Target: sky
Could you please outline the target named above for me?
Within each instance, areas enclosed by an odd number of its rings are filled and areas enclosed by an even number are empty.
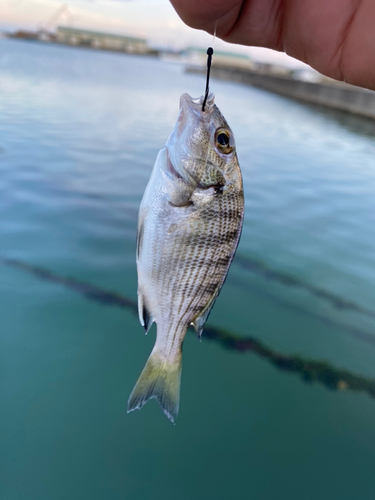
[[[152,46],[177,49],[193,46],[205,48],[212,44],[212,36],[204,32],[187,27],[179,18],[168,0],[67,0],[63,2],[56,0],[0,0],[0,29],[7,31],[17,29],[27,29],[34,30],[59,25],[95,30],[146,38]],[[306,66],[284,54],[266,49],[229,44],[217,39],[214,46],[218,50],[248,54],[254,60],[274,63],[292,67]],[[57,12],[65,2],[68,8],[56,19]]]

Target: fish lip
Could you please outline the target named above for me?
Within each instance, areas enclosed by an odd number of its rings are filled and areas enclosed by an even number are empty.
[[[189,94],[185,93],[180,96],[180,102],[179,113],[175,127],[166,144],[167,149],[171,148],[178,140],[186,129],[191,121],[196,122],[197,119],[201,119],[200,115],[202,114],[200,108],[200,103],[203,97],[197,98],[192,98]]]
[[[202,107],[204,96],[197,98],[192,98],[189,94],[185,93],[180,96],[180,111],[174,131],[172,134],[176,139],[181,136],[186,127],[191,120],[194,122],[203,120],[207,122],[210,120],[214,107],[214,94],[210,93],[207,99],[206,104],[205,111],[202,113]]]
[[[192,111],[198,115],[202,118],[205,118],[209,116],[213,110],[214,101],[215,97],[213,93],[209,93],[206,103],[204,112],[202,111],[202,107],[204,99],[204,95],[197,98],[192,98],[189,94],[185,93],[180,96],[180,114],[186,118]]]
[[[185,173],[183,164],[185,159],[189,157],[190,140],[199,124],[203,122],[206,126],[210,121],[215,108],[214,103],[214,94],[209,94],[204,112],[201,110],[204,98],[204,96],[197,98],[192,98],[189,94],[185,93],[180,96],[180,112],[175,127],[167,141],[166,146],[168,156],[167,171],[172,174],[182,177],[186,182],[190,182],[190,177]]]

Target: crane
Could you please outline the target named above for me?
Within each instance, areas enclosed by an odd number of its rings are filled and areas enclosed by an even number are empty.
[[[42,27],[43,31],[49,32],[57,22],[62,15],[66,13],[68,13],[71,15],[68,4],[64,3],[63,4],[58,7],[58,8],[45,24],[43,28]]]
[[[72,17],[72,14],[67,3],[62,3],[53,14],[42,26],[38,31],[38,39],[46,41],[53,41],[55,37],[52,32],[53,29],[57,23],[60,17],[64,15],[64,13],[66,17]]]

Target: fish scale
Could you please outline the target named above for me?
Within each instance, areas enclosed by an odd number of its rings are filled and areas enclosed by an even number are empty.
[[[183,292],[180,302],[175,304],[178,314],[182,314],[184,306],[186,310],[186,328],[195,317],[189,317],[188,313],[191,308],[198,305],[202,307],[200,302],[208,287],[213,283],[216,289],[219,279],[223,277],[220,268],[220,258],[224,258],[232,254],[232,247],[231,240],[225,247],[222,242],[220,245],[212,244],[214,238],[218,235],[225,235],[228,230],[232,225],[226,223],[226,216],[218,218],[216,224],[211,224],[210,233],[203,236],[193,234],[189,240],[181,245],[180,249],[176,251],[179,257],[179,262],[184,264],[181,270],[181,278],[177,279],[172,271],[169,275],[174,277],[174,283],[173,292],[175,293],[179,291]],[[205,258],[200,257],[202,250],[199,250],[199,240],[202,240],[202,246],[206,247]],[[191,263],[198,257],[201,261],[198,269]],[[195,299],[186,306],[186,301],[189,296]],[[224,209],[215,210],[224,215],[226,211]],[[211,215],[206,218],[211,221]],[[232,238],[237,236],[235,231]],[[201,276],[206,275],[206,280]],[[176,272],[178,269],[178,263],[176,266]],[[215,213],[214,209],[209,211]],[[223,203],[218,203],[218,205],[223,205]],[[211,295],[214,290],[210,290]],[[198,294],[200,289],[201,295]],[[208,267],[205,263],[209,263]],[[191,250],[187,252],[183,251]]]
[[[184,93],[180,102],[180,113],[175,128],[164,147],[159,153],[140,207],[137,244],[138,296],[140,320],[147,332],[154,320],[157,324],[156,343],[142,373],[129,398],[128,411],[141,408],[150,398],[157,398],[168,418],[174,422],[178,413],[182,356],[181,347],[188,328],[192,324],[200,337],[208,316],[224,282],[239,241],[244,213],[244,202],[241,171],[237,159],[233,134],[226,121],[215,104],[213,95],[209,96],[203,113],[201,109],[203,98],[196,100]]]

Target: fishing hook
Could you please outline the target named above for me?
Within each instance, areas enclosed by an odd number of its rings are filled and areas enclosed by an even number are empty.
[[[206,87],[205,94],[202,106],[202,112],[206,111],[205,110],[205,107],[209,92],[209,87],[210,71],[212,59],[213,52],[214,52],[212,47],[207,48],[207,68]]]

